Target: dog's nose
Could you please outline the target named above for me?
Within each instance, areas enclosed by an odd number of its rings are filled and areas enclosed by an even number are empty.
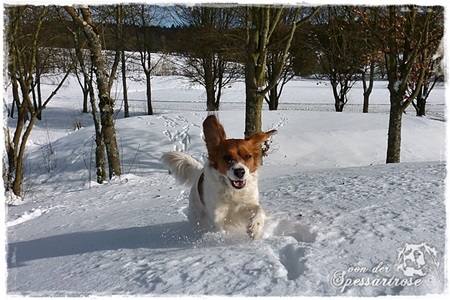
[[[238,168],[234,170],[234,172],[235,176],[239,178],[240,179],[242,179],[243,178],[245,174],[245,170],[242,168]]]

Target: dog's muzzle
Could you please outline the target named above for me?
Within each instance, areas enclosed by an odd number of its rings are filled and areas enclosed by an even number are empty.
[[[243,168],[234,168],[232,174],[234,175],[232,176],[238,179],[236,180],[229,178],[232,186],[237,189],[241,189],[245,187],[246,183],[246,180],[244,179],[246,176],[246,170]]]

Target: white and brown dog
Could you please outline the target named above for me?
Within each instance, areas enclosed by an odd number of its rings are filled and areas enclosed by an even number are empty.
[[[162,163],[167,166],[169,170],[180,183],[191,185],[188,215],[189,222],[193,225],[208,229],[231,231],[238,231],[244,229],[251,238],[257,238],[261,236],[265,220],[265,211],[259,206],[258,170],[260,163],[261,144],[270,138],[274,131],[255,133],[247,139],[227,139],[223,126],[219,122],[215,115],[209,115],[203,123],[203,129],[208,155],[208,160],[204,166],[187,154],[176,151],[165,153],[161,159]]]

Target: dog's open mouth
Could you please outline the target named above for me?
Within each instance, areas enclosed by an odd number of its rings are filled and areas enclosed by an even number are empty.
[[[245,187],[246,183],[246,180],[235,180],[237,181],[230,180],[233,187],[237,189],[241,189]]]

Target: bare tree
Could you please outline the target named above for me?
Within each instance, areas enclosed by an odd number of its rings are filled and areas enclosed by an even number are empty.
[[[358,31],[355,27],[352,21],[353,15],[349,6],[327,6],[322,9],[315,19],[316,24],[315,29],[316,44],[319,52],[319,61],[325,75],[331,83],[335,104],[335,108],[336,112],[342,112],[348,101],[347,95],[360,75],[360,47],[357,36]]]
[[[36,108],[32,104],[30,96],[33,85],[33,77],[36,71],[37,58],[41,48],[43,40],[41,33],[43,23],[49,10],[49,6],[10,6],[5,9],[8,21],[6,39],[8,47],[8,75],[12,84],[13,101],[17,107],[18,111],[16,127],[11,141],[9,128],[5,128],[5,133],[6,151],[8,158],[6,190],[11,189],[16,196],[22,196],[23,168],[24,156],[27,142],[37,118],[64,83],[70,72],[72,64],[68,69],[53,92]]]
[[[268,105],[269,110],[277,110],[279,105],[279,101],[284,87],[295,75],[292,69],[293,59],[291,55],[288,55],[288,58],[287,58],[281,74],[272,89],[269,90],[265,97],[265,100]],[[270,82],[273,75],[275,75],[276,66],[280,63],[279,61],[280,57],[280,53],[271,53],[268,55],[267,66],[267,71],[266,75],[267,79],[267,82]]]
[[[84,49],[86,44],[82,40],[82,30],[78,26],[73,29],[67,26],[67,30],[71,33],[74,43],[74,49],[71,53],[74,58],[73,59],[78,61],[78,64],[74,71],[75,75],[80,86],[83,94],[83,98],[82,113],[89,113],[89,98],[95,98],[93,84],[93,76],[90,75],[93,73],[93,68],[92,64],[87,64],[90,60],[89,57],[86,57]]]
[[[444,74],[440,69],[440,65],[443,61],[444,49],[443,51],[442,41],[440,44],[436,44],[436,42],[432,42],[432,45],[430,50],[432,53],[436,52],[436,55],[431,56],[419,55],[420,66],[425,69],[424,81],[420,90],[416,98],[411,102],[416,111],[416,116],[426,116],[426,106],[427,100],[431,92],[434,88],[437,83],[444,80]],[[412,84],[416,84],[414,81]]]
[[[266,63],[266,81],[271,82],[276,81],[275,85],[268,92],[265,96],[265,100],[270,110],[277,110],[278,108],[280,98],[284,87],[295,75],[293,68],[293,64],[294,60],[291,51],[288,52],[286,57],[284,57],[284,48],[283,40],[290,29],[293,20],[293,16],[298,13],[296,8],[285,8],[278,24],[273,33],[273,40],[270,44],[268,51]],[[278,75],[277,70],[280,64],[282,64],[282,72]],[[277,75],[280,76],[277,78],[272,78]],[[295,36],[293,40],[294,43]]]
[[[189,78],[192,82],[198,83],[205,88],[207,101],[206,109],[209,111],[217,111],[220,107],[220,101],[224,87],[232,81],[240,69],[239,65],[235,63],[239,51],[234,38],[230,33],[237,25],[238,20],[236,12],[238,7],[209,6],[207,5],[187,7],[182,5],[174,7],[175,17],[184,26],[188,26],[189,34],[184,34],[179,37],[183,46],[180,48],[186,59],[186,64],[183,68],[183,74]]]
[[[125,37],[123,28],[124,22],[124,9],[122,4],[118,4],[117,7],[117,49],[120,53],[121,61],[122,88],[123,92],[124,110],[124,117],[126,118],[130,117],[129,108],[128,96],[127,85],[126,66],[125,45],[126,38]]]
[[[135,33],[134,37],[135,43],[134,47],[139,53],[140,62],[144,72],[146,79],[147,115],[153,115],[152,95],[151,80],[151,75],[157,64],[152,62],[152,55],[154,39],[154,36],[150,27],[158,22],[158,13],[154,5],[138,4],[128,5],[126,10],[127,14],[126,17],[133,26],[135,30],[134,33]],[[163,55],[159,58],[162,59]]]
[[[361,79],[363,86],[363,113],[368,113],[369,111],[369,101],[373,88],[375,76],[375,61],[370,60],[372,61],[369,61],[369,66],[364,68],[361,73],[362,73]],[[369,76],[368,82],[367,79],[367,71]]]
[[[102,51],[101,40],[91,14],[89,7],[86,6],[80,7],[81,16],[74,7],[66,6],[65,8],[75,23],[83,29],[86,36],[88,45],[91,52],[94,69],[96,76],[98,93],[101,124],[101,133],[105,144],[109,170],[109,178],[121,175],[120,157],[116,137],[116,132],[114,122],[114,100],[110,97],[111,78],[106,69],[104,57]]]
[[[352,7],[350,10],[350,17],[348,21],[354,29],[353,35],[355,36],[355,43],[360,51],[357,58],[359,60],[361,79],[363,87],[363,113],[369,113],[369,102],[370,96],[373,90],[375,76],[380,73],[380,67],[384,62],[384,58],[382,50],[379,43],[378,44],[370,29],[369,31],[364,25],[364,22],[360,16],[365,14],[367,18],[367,12],[368,7]],[[376,20],[371,20],[371,22],[376,22]]]
[[[282,48],[280,64],[274,68],[272,82],[266,82],[266,70],[268,49],[272,41],[273,34],[276,27],[280,21],[284,8],[278,7],[256,5],[246,7],[245,23],[246,25],[246,36],[245,43],[246,47],[245,56],[245,70],[246,102],[245,135],[247,137],[262,130],[262,105],[266,94],[276,85],[277,81],[281,74],[288,55],[291,44],[296,28],[302,24],[308,21],[317,13],[320,8],[316,8],[308,15],[298,20],[300,7],[297,7],[291,24],[287,33],[282,40]]]

